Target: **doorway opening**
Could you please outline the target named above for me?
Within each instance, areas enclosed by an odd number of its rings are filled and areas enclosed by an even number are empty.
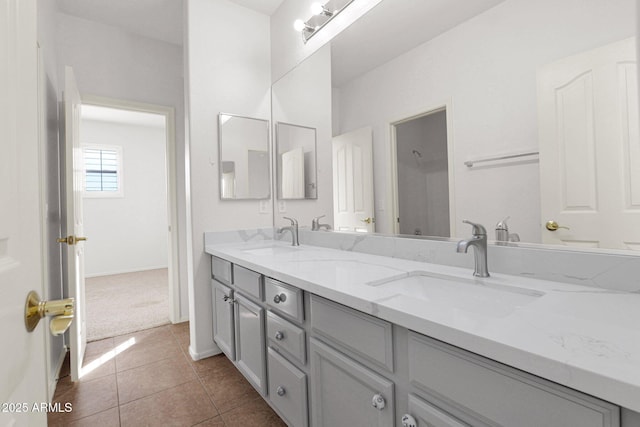
[[[440,237],[452,237],[451,214],[452,210],[451,159],[447,113],[446,106],[431,111],[392,123],[392,154],[393,162],[392,187],[395,191],[395,219],[394,223],[395,233],[407,235],[420,235]]]
[[[179,305],[176,275],[177,240],[172,232],[176,220],[174,164],[173,110],[169,108],[88,97],[84,97],[80,121],[81,160],[83,168],[83,217],[85,234],[89,237],[85,254],[85,297],[87,342],[154,327],[176,321]]]

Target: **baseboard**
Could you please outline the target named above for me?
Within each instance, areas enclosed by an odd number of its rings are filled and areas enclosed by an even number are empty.
[[[53,398],[57,385],[59,377],[65,358],[67,351],[66,347],[63,347],[58,361],[56,365],[53,377],[50,381],[48,385],[49,391],[50,403]]]
[[[216,346],[215,348],[211,348],[209,349],[198,353],[194,351],[193,347],[190,344],[189,349],[189,353],[192,359],[196,361],[199,360],[216,355],[220,354],[223,352]]]
[[[167,264],[162,266],[157,266],[141,268],[132,269],[110,272],[106,272],[91,274],[85,274],[85,278],[90,278],[106,276],[139,272],[154,270],[159,269],[166,269],[168,268]]]

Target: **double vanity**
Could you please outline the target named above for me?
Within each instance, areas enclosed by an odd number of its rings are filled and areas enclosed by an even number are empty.
[[[271,406],[290,426],[395,426],[626,427],[640,426],[640,317],[637,294],[494,273],[488,278],[473,277],[473,270],[310,245],[295,246],[275,240],[206,244],[206,252],[212,256],[213,337],[216,344]]]

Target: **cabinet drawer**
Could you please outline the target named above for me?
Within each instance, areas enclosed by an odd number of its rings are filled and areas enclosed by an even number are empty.
[[[523,427],[556,426],[569,427],[619,427],[620,423],[619,407],[561,386],[487,359],[415,333],[409,333],[409,377],[414,387],[454,403],[462,412],[470,415],[470,419],[490,420],[490,424]]]
[[[233,284],[232,273],[232,265],[229,261],[213,256],[212,257],[212,276],[219,281],[226,284]]]
[[[462,422],[426,401],[425,401],[410,393],[408,401],[408,415],[412,417],[416,421],[416,425],[420,427],[469,427],[469,425]]]
[[[262,301],[262,277],[260,274],[240,266],[233,264],[233,281],[235,286],[239,289],[245,291],[245,293],[261,301]]]
[[[392,324],[385,321],[313,295],[311,295],[310,301],[311,323],[312,331],[330,339],[346,349],[371,362],[393,373],[393,347]]]
[[[267,335],[270,341],[278,350],[282,350],[296,360],[302,364],[306,364],[306,346],[305,333],[304,329],[298,327],[274,313],[268,310],[267,315]]]
[[[270,278],[265,278],[265,298],[267,305],[273,309],[287,316],[300,323],[304,322],[303,298],[303,294],[302,290],[280,282]]]
[[[307,378],[305,374],[285,359],[271,348],[268,348],[269,393],[269,399],[277,409],[281,416],[287,421],[288,425],[296,427],[308,427],[307,385]]]

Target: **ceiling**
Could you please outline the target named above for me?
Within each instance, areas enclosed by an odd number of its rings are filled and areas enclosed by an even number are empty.
[[[183,42],[183,0],[58,0],[59,9],[63,13],[112,26],[117,27],[138,35],[181,46]],[[237,4],[270,16],[277,10],[283,0],[229,0]]]
[[[432,0],[428,1],[416,0],[384,0],[346,29],[332,41],[332,84],[338,87],[356,77],[379,66],[462,23],[500,3],[505,0]]]

